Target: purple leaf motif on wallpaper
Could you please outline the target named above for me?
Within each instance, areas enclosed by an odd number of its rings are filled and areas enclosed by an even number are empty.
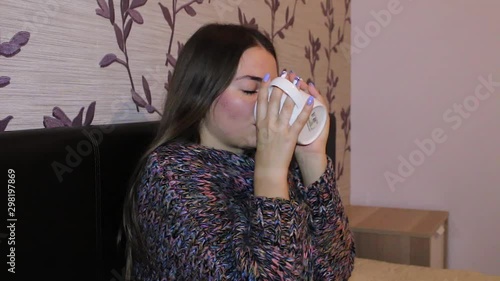
[[[327,83],[328,87],[327,92],[327,98],[329,102],[333,102],[333,101],[335,98],[335,96],[333,92],[335,88],[336,88],[339,81],[339,77],[337,75],[336,77],[333,69],[329,69],[329,71],[327,71]]]
[[[144,22],[144,21],[141,14],[137,11],[129,8],[128,13],[130,15],[134,22],[135,22],[139,24],[143,24]]]
[[[292,12],[290,14],[290,8],[288,5],[285,11],[285,20],[284,24],[280,27],[276,29],[276,15],[281,5],[280,0],[264,0],[265,3],[269,8],[271,12],[271,26],[270,31],[262,30],[265,36],[267,36],[273,43],[276,36],[277,36],[281,39],[285,39],[285,31],[292,27],[293,27],[298,0],[295,0]],[[246,18],[246,15],[238,7],[238,18],[241,25],[253,26],[256,28],[258,28],[257,24],[255,24],[255,20],[253,17],[249,22]],[[302,3],[305,4],[305,0],[302,0]]]
[[[179,5],[177,0],[172,0],[171,3],[172,5],[170,9],[161,3],[159,3],[160,8],[164,18],[171,30],[168,48],[167,50],[166,57],[165,65],[168,69],[167,73],[167,81],[165,84],[165,89],[169,90],[167,89],[169,84],[172,70],[175,66],[175,60],[173,60],[172,50],[172,46],[174,39],[176,23],[176,20],[179,12],[184,11],[190,16],[193,17],[197,15],[195,9],[191,6],[196,3],[198,4],[202,4],[204,0],[195,0],[187,1],[185,4]]]
[[[349,145],[348,146],[348,141],[351,129],[350,112],[350,104],[347,109],[342,108],[341,113],[342,128],[344,132],[345,144],[343,154],[343,158],[342,156],[341,162],[338,162],[337,169],[337,179],[338,179],[342,176],[344,169],[344,164],[346,152],[351,151],[351,149]]]
[[[146,98],[146,100],[143,99],[135,90],[131,89],[132,98],[135,104],[139,107],[144,108],[146,109],[148,113],[152,113],[157,112],[159,115],[160,113],[152,104],[152,100],[151,93],[148,81],[147,80],[144,76],[142,76],[142,80],[143,88]]]
[[[346,24],[350,24],[349,14],[350,0],[344,0],[345,13],[342,26],[337,28],[337,32],[334,31],[336,27],[335,22],[333,0],[326,0],[320,3],[321,11],[326,20],[324,24],[328,31],[328,45],[324,47],[325,55],[327,62],[326,78],[327,84],[326,97],[329,104],[332,104],[335,98],[334,90],[336,89],[339,81],[339,76],[335,74],[332,61],[333,54],[337,52],[337,47],[343,42]],[[343,122],[341,127],[344,131],[345,144],[342,158],[336,164],[336,174],[337,180],[343,175],[346,152],[350,151],[350,147],[348,144],[351,125],[350,124],[350,104],[347,109],[341,108],[340,122]],[[315,38],[310,30],[309,33],[309,46],[305,46],[305,57],[309,62],[311,74],[315,81],[315,72],[316,62],[320,60],[319,53],[321,46],[320,38]],[[335,111],[329,114],[333,120],[337,120]],[[334,34],[338,37],[335,39],[333,38]],[[332,132],[334,135],[336,132]]]
[[[0,121],[0,132],[6,131],[5,130],[7,126],[11,119],[12,121],[13,117],[14,116],[10,116],[10,115],[5,118],[1,120]]]
[[[184,46],[184,44],[178,41],[177,43],[178,45],[177,54],[179,57],[179,55],[182,50]]]
[[[196,16],[196,11],[190,6],[186,6],[184,9],[186,13],[192,17]]]
[[[109,0],[109,7],[104,0],[97,0],[99,7],[96,11],[96,14],[112,20],[111,21],[115,35],[116,40],[119,48],[122,52],[126,60],[121,59],[115,53],[109,53],[104,56],[99,63],[100,67],[103,68],[107,67],[116,62],[124,66],[127,72],[131,87],[131,98],[134,103],[138,113],[140,107],[146,109],[148,113],[155,113],[162,114],[152,105],[151,94],[148,84],[146,92],[146,86],[144,86],[147,82],[143,76],[143,85],[143,86],[148,103],[147,104],[139,94],[134,84],[132,77],[131,69],[129,63],[129,54],[127,50],[127,43],[133,24],[133,23],[142,24],[144,23],[144,19],[140,12],[136,9],[143,6],[147,3],[147,0],[133,0],[131,4],[128,0],[121,0],[120,5],[121,27],[118,23],[114,21],[115,13],[114,5],[112,0]],[[81,113],[72,122],[81,123]]]
[[[110,18],[109,16],[110,22],[112,25],[115,24],[115,18],[114,5],[113,0],[109,0],[109,12]]]
[[[149,105],[150,104],[152,103],[151,93],[149,85],[145,77],[143,76],[142,75],[143,90],[144,88],[145,95]]]
[[[174,67],[175,67],[176,63],[176,58],[174,58],[174,56],[170,54],[169,55],[168,53],[167,58],[168,63]]]
[[[25,31],[18,32],[7,42],[0,43],[0,56],[3,56],[7,58],[11,58],[17,54],[21,51],[21,47],[26,45],[30,38],[30,33]],[[6,127],[10,121],[13,117],[9,115],[4,119],[0,121],[0,132],[5,131]],[[11,81],[11,78],[7,76],[0,76],[0,88],[3,88],[9,85]]]
[[[127,40],[131,31],[132,25],[134,21],[133,19],[129,19],[126,25],[125,24],[124,33],[124,41],[128,41]]]
[[[20,52],[22,46],[26,45],[28,42],[30,37],[30,33],[25,31],[22,31],[17,33],[13,36],[9,42],[4,42],[0,44],[0,55],[4,56],[5,57],[11,57],[15,55]]]
[[[95,112],[96,101],[94,101],[88,106],[85,118],[85,122],[83,122],[83,117],[84,107],[82,107],[76,117],[72,120],[65,114],[63,110],[58,107],[54,107],[52,113],[53,117],[49,116],[44,116],[43,120],[43,124],[45,128],[65,127],[76,127],[87,126],[91,124],[93,120]]]
[[[327,65],[326,76],[327,86],[326,95],[327,101],[331,104],[335,99],[335,90],[339,82],[339,76],[335,74],[333,67],[332,58],[334,54],[338,52],[338,46],[343,42],[344,38],[345,29],[348,24],[351,24],[349,14],[350,4],[351,0],[344,0],[344,5],[345,11],[342,26],[336,27],[335,21],[333,0],[326,0],[320,3],[322,13],[326,20],[324,24],[328,31],[328,45],[324,47],[325,55],[327,59]],[[344,132],[345,144],[342,158],[337,163],[336,168],[337,180],[343,175],[346,151],[347,152],[352,150],[348,144],[351,126],[350,119],[350,105],[346,108],[341,108],[340,118],[341,126]],[[310,60],[312,74],[314,71],[312,61]],[[310,35],[310,45],[314,45]],[[333,116],[335,117],[336,112],[333,112]],[[332,37],[336,34],[336,39]],[[337,27],[337,32],[334,31]]]
[[[335,97],[334,89],[336,88],[339,78],[335,76],[335,72],[332,68],[332,64],[331,62],[333,54],[338,52],[338,47],[344,40],[345,26],[350,23],[349,14],[350,0],[344,0],[345,13],[342,26],[337,27],[336,38],[334,43],[334,31],[336,27],[335,22],[334,9],[332,0],[326,0],[320,4],[322,13],[325,16],[326,20],[324,24],[328,31],[329,36],[328,39],[328,46],[324,46],[325,55],[328,61],[326,74],[327,82],[327,88],[326,95],[327,99],[330,103],[334,101]]]
[[[343,107],[341,111],[342,127],[341,127],[344,131],[344,135],[346,138],[351,128],[350,115],[350,107],[348,107],[346,111]]]
[[[20,52],[21,49],[19,45],[9,42],[5,42],[0,44],[0,55],[2,55],[6,57],[11,57],[15,55]]]
[[[77,116],[73,119],[71,126],[78,127],[78,126],[82,126],[83,110],[85,109],[82,107],[79,112]]]
[[[122,16],[122,19],[126,14],[127,10],[130,8],[130,4],[129,0],[121,0],[120,5],[120,13],[121,11],[120,15]]]
[[[129,7],[130,9],[134,9],[145,5],[147,1],[148,0],[133,0]]]
[[[71,126],[72,124],[72,122],[62,110],[58,107],[54,107],[53,112],[53,116],[63,123],[64,126]]]
[[[247,26],[251,28],[258,29],[258,25],[256,23],[256,19],[254,18],[250,19],[252,20],[247,20],[246,16],[241,10],[239,6],[238,9],[238,17],[240,24],[240,25]]]
[[[105,0],[97,0],[97,2],[99,6],[100,7],[96,9],[96,14],[105,18],[108,19],[110,18],[110,11],[107,4]]]
[[[86,113],[85,121],[83,125],[86,126],[90,125],[92,122],[94,117],[95,111],[96,102],[94,100],[89,106]]]
[[[305,46],[305,58],[307,58],[310,66],[311,76],[312,74],[312,80],[315,81],[315,70],[316,62],[320,60],[318,52],[321,48],[321,43],[319,38],[314,39],[313,35],[309,29],[309,40],[310,46]]]
[[[106,67],[115,62],[119,62],[120,64],[125,65],[126,63],[120,59],[114,54],[110,53],[111,54],[106,54],[102,59],[99,64],[102,67]]]
[[[109,66],[109,65],[117,60],[117,56],[114,54],[108,54],[104,56],[100,63],[101,68],[102,67],[106,67]]]
[[[120,50],[124,52],[124,44],[123,35],[121,30],[116,23],[114,24],[113,25],[117,42],[118,46],[119,46]]]
[[[10,84],[10,77],[5,76],[1,76],[0,79],[0,88],[2,88]]]
[[[134,101],[138,106],[143,108],[146,107],[147,103],[146,101],[133,90],[131,90],[132,97]]]
[[[27,44],[30,38],[30,33],[25,31],[21,31],[21,32],[16,33],[10,41],[10,43],[15,44],[19,46],[23,46]]]
[[[173,24],[172,17],[168,8],[164,6],[160,3],[159,4],[163,14],[164,18],[167,22],[171,29],[172,28],[174,27]]]
[[[47,128],[64,127],[66,126],[64,124],[61,120],[53,118],[49,116],[44,116],[43,123],[44,127]]]

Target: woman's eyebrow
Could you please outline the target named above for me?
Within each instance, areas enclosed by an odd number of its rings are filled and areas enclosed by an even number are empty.
[[[234,80],[249,79],[260,82],[262,81],[262,78],[255,76],[249,75],[246,75],[239,77]]]

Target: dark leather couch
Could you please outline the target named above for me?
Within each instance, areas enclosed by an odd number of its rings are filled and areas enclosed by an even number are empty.
[[[158,122],[139,123],[73,128],[36,129],[0,133],[0,171],[3,175],[1,197],[2,207],[2,221],[9,225],[13,221],[7,221],[7,199],[8,169],[15,171],[15,231],[15,274],[8,272],[10,248],[9,242],[10,231],[3,226],[0,230],[0,241],[1,265],[0,280],[48,280],[123,281],[122,270],[124,266],[123,247],[117,247],[116,242],[117,233],[120,223],[122,202],[130,176],[140,155],[155,135]]]
[[[0,245],[1,263],[0,280],[24,281],[39,280],[62,281],[91,280],[106,281],[125,281],[122,272],[124,265],[123,244],[117,246],[116,239],[121,220],[122,204],[130,176],[138,160],[156,133],[158,122],[137,123],[106,125],[71,128],[35,129],[0,133],[0,171],[3,175],[1,197],[2,207],[2,222],[15,224],[15,240],[9,240],[11,233],[7,227],[0,228]],[[13,169],[15,197],[15,221],[8,221],[7,191],[9,169]],[[15,241],[15,274],[7,272],[11,245],[9,241]],[[335,144],[335,127],[331,126],[328,148],[328,154],[334,158]],[[336,123],[332,115],[332,124]]]

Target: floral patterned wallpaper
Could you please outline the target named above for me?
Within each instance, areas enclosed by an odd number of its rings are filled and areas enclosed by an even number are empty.
[[[166,89],[179,53],[190,34],[207,22],[229,22],[249,25],[259,29],[275,43],[281,68],[291,69],[306,80],[314,82],[330,103],[330,113],[336,122],[337,132],[330,132],[337,137],[336,166],[341,194],[347,198],[350,182],[350,60],[340,49],[350,42],[350,0],[169,0],[90,0],[80,1],[62,0],[3,0],[0,12],[0,131],[135,122],[160,119],[163,100],[169,96]]]

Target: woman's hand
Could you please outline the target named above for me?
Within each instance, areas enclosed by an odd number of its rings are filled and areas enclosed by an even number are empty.
[[[269,73],[264,79],[258,94],[256,119],[257,135],[257,141],[255,161],[254,188],[254,194],[258,196],[289,198],[289,194],[287,178],[290,162],[297,144],[298,136],[305,125],[312,110],[312,97],[310,104],[306,105],[293,124],[289,125],[294,106],[293,100],[288,95],[280,112],[280,105],[283,92],[278,88],[274,87],[268,102]]]
[[[306,186],[316,181],[324,172],[327,166],[326,151],[326,147],[328,139],[330,126],[330,119],[328,113],[327,115],[327,119],[323,130],[317,139],[309,145],[302,145],[298,144],[295,149],[295,156],[300,168],[303,180]],[[300,79],[297,85],[300,89],[309,94],[326,106],[327,112],[329,113],[329,104],[325,98],[321,95],[312,82],[309,85]],[[288,78],[292,81],[298,76],[292,73]]]

